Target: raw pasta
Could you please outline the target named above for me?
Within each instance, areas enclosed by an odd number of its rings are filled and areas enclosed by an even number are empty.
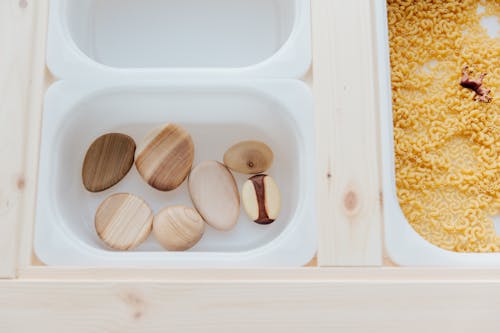
[[[393,112],[397,193],[403,212],[414,229],[431,243],[448,250],[464,252],[500,252],[500,231],[495,231],[492,217],[500,212],[500,37],[491,38],[481,24],[481,18],[488,16],[496,16],[500,19],[500,0],[481,1],[473,0],[456,1],[404,0],[388,0],[388,18],[392,74]],[[492,90],[490,94],[493,98],[490,103],[483,103],[473,100],[474,92],[459,86],[462,68],[468,64],[474,71],[472,78],[483,72],[488,73],[483,84]]]

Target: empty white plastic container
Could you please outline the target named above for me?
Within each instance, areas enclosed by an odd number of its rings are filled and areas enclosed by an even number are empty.
[[[34,242],[36,255],[47,265],[95,266],[220,267],[299,266],[312,259],[317,247],[317,234],[315,210],[315,172],[313,104],[309,88],[298,78],[308,70],[311,58],[309,0],[51,0],[47,60],[50,69],[60,80],[51,86],[46,95],[42,128],[38,196]],[[252,139],[264,141],[273,149],[276,159],[268,172],[277,182],[282,192],[282,211],[277,221],[266,227],[252,222],[242,210],[236,227],[228,232],[217,231],[208,226],[202,239],[196,246],[185,252],[170,252],[163,249],[152,235],[138,249],[131,251],[112,251],[97,236],[94,226],[94,215],[99,203],[112,193],[127,192],[142,196],[156,214],[163,207],[180,204],[192,206],[186,183],[172,192],[160,192],[148,186],[141,178],[134,167],[122,181],[104,192],[90,193],[84,189],[81,178],[81,167],[87,149],[94,139],[105,133],[120,132],[131,135],[138,144],[150,129],[167,122],[179,123],[189,131],[195,143],[195,164],[204,160],[222,160],[225,150],[238,141]],[[247,176],[235,174],[240,189]]]
[[[108,78],[125,73],[128,78],[154,78],[231,76],[276,77],[298,78],[306,72],[311,60],[310,33],[310,0],[97,0],[52,0],[50,8],[47,62],[50,69],[59,78],[104,75]]]

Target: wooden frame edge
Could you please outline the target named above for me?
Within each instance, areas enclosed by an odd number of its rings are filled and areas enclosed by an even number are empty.
[[[31,244],[38,159],[39,128],[44,89],[45,57],[44,58],[48,0],[32,1],[33,2],[8,0],[0,2],[0,20],[4,25],[0,32],[0,42],[8,52],[0,61],[0,75],[5,88],[0,91],[0,105],[2,121],[0,123],[0,150],[4,158],[0,167],[0,243],[2,258],[0,265],[0,278],[15,278],[18,265],[24,267],[28,265],[31,259]]]

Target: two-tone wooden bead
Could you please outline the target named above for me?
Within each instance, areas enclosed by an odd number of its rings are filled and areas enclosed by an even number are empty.
[[[269,224],[275,221],[279,214],[281,207],[281,197],[279,189],[273,178],[267,175],[260,174],[252,177],[244,183],[242,190],[242,203],[245,210],[249,217],[258,224]]]

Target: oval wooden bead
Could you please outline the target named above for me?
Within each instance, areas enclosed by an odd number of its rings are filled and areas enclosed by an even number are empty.
[[[230,171],[223,164],[216,161],[204,161],[196,166],[190,173],[188,184],[191,197],[196,208],[205,221],[214,228],[220,230],[231,230],[236,224],[239,216],[240,208],[239,194],[235,179]]]
[[[257,223],[262,224],[269,224],[276,220],[279,214],[281,207],[281,197],[279,189],[276,183],[272,177],[265,175],[257,175],[252,177],[244,183],[242,190],[242,200],[244,209],[250,218]]]
[[[229,148],[224,155],[224,164],[233,171],[246,174],[256,174],[261,173],[267,170],[271,167],[274,157],[272,150],[264,143],[259,141],[242,141]]]
[[[157,128],[150,132],[139,146],[136,153],[136,168],[143,179],[151,186],[161,191],[169,191],[178,187],[185,179],[188,175],[194,159],[194,145],[190,134],[180,126],[170,123]]]
[[[194,246],[201,238],[204,232],[205,223],[199,213],[195,210],[191,208],[182,206],[174,206],[165,208],[156,215],[153,222],[153,233],[161,245],[166,249],[172,251],[184,251]]]
[[[134,195],[126,193],[119,193],[110,196],[104,200],[98,208],[95,217],[95,227],[98,235],[109,247],[119,250],[127,250],[135,248],[141,244],[148,236],[151,232],[153,219],[153,213],[147,204],[140,198]]]
[[[128,135],[117,133],[110,133],[98,137],[89,147],[85,156],[82,168],[82,180],[86,189],[91,192],[99,192],[108,189],[122,180],[129,171],[134,161],[134,155],[136,147],[134,140]]]

